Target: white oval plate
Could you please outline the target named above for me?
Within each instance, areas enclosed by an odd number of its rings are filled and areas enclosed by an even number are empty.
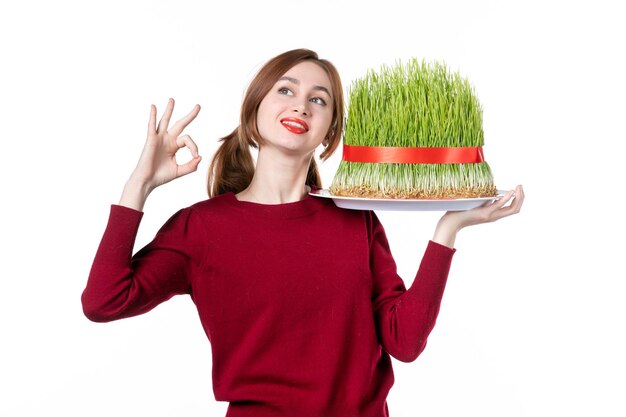
[[[326,189],[318,189],[308,193],[313,196],[332,199],[338,207],[347,209],[362,210],[412,211],[462,211],[471,209],[485,204],[502,196],[505,192],[498,190],[498,195],[493,197],[473,198],[451,199],[386,199],[364,198],[337,196],[333,195]]]

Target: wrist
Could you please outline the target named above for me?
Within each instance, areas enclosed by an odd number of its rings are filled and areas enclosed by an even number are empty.
[[[434,235],[432,239],[434,242],[453,248],[455,243],[457,233],[459,232],[462,227],[445,214],[437,224]]]
[[[154,188],[147,183],[133,178],[130,178],[125,185],[119,203],[119,205],[125,206],[142,212],[146,201],[149,195]]]
[[[151,186],[148,182],[131,176],[125,184],[124,189],[129,191],[143,196],[147,198],[148,196],[156,187]]]

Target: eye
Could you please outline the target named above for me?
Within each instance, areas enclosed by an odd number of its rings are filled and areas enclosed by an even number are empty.
[[[289,88],[285,87],[282,87],[278,89],[278,93],[280,94],[289,95],[293,95],[293,93]]]
[[[310,101],[317,104],[323,105],[325,106],[327,104],[325,100],[323,98],[319,97],[315,97],[308,100]]]

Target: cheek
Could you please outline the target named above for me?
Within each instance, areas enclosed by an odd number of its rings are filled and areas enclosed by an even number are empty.
[[[266,101],[262,101],[257,111],[257,128],[260,134],[263,136],[271,121],[271,116],[270,107]]]
[[[325,115],[321,124],[322,128],[320,129],[323,130],[325,136],[329,131],[332,123],[333,118],[332,117],[332,112],[329,114]]]

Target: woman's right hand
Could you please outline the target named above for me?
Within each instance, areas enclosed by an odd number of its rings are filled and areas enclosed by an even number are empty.
[[[149,119],[147,139],[137,165],[126,185],[120,201],[121,205],[141,211],[150,192],[159,186],[180,177],[196,171],[201,159],[199,155],[197,146],[189,135],[181,135],[183,131],[196,117],[201,109],[197,104],[186,116],[176,122],[173,126],[169,127],[169,123],[174,109],[174,99],[169,99],[166,109],[157,126],[156,121],[156,107],[152,105]],[[183,148],[188,148],[192,155],[192,160],[179,165],[176,159],[176,153]]]

